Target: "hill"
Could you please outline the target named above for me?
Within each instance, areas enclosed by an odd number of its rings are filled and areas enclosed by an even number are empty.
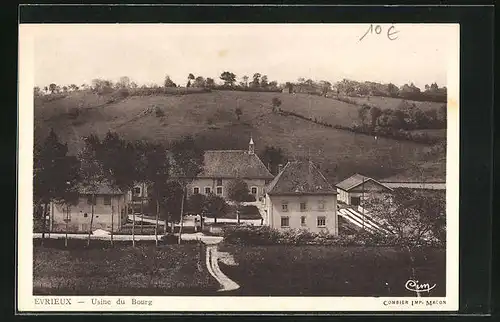
[[[246,149],[250,133],[255,140],[257,153],[267,145],[280,147],[291,157],[306,157],[310,155],[312,160],[317,163],[330,181],[335,183],[357,172],[378,178],[399,176],[403,180],[414,180],[421,177],[420,165],[426,165],[426,175],[434,180],[444,180],[444,151],[417,143],[370,136],[327,127],[299,118],[271,112],[271,100],[277,96],[282,102],[281,109],[299,111],[303,114],[310,113],[320,117],[328,115],[330,123],[349,126],[357,115],[356,106],[333,99],[303,94],[292,95],[281,93],[222,91],[181,95],[135,96],[118,99],[97,95],[87,91],[77,91],[53,100],[35,99],[35,124],[37,136],[44,136],[52,126],[63,141],[67,142],[71,153],[75,155],[82,145],[81,137],[93,132],[103,137],[108,130],[115,131],[128,140],[146,139],[167,144],[185,135],[191,135],[206,149]],[[239,121],[234,111],[239,106],[243,112]]]

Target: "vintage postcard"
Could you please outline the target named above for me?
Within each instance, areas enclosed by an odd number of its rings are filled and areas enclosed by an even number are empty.
[[[19,312],[134,312],[311,311],[315,312],[362,311],[458,311],[459,53],[459,24],[20,24],[19,29],[19,177],[17,229],[17,308]]]

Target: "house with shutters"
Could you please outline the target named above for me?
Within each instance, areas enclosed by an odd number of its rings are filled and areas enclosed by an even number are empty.
[[[364,200],[366,200],[374,194],[389,193],[393,191],[393,189],[387,185],[372,178],[359,174],[355,174],[347,178],[336,185],[338,194],[338,200],[348,205],[357,206],[362,205]]]
[[[265,199],[265,213],[264,223],[272,228],[283,230],[288,229],[306,229],[312,232],[327,232],[331,234],[338,234],[337,201],[337,191],[327,180],[320,171],[310,160],[305,161],[296,161],[288,162],[268,186]]]
[[[265,193],[265,187],[274,177],[263,163],[255,152],[254,138],[250,138],[248,150],[208,150],[204,152],[204,162],[202,171],[192,182],[188,184],[188,196],[195,194],[203,194],[207,195],[211,193],[226,198],[228,197],[228,187],[231,181],[237,179],[241,179],[247,183],[250,193],[258,200],[264,199]]]
[[[79,196],[76,205],[62,205],[51,201],[49,213],[49,231],[56,231],[81,232],[88,232],[90,225],[92,210],[92,203],[94,210],[94,217],[92,225],[92,230],[102,229],[110,232],[112,227],[115,232],[120,230],[122,225],[126,223],[127,217],[125,210],[125,205],[129,202],[127,194],[117,189],[114,189],[105,183],[99,185],[94,193],[82,187],[79,188]]]

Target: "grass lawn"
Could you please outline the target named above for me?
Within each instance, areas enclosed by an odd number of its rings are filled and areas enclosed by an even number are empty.
[[[422,283],[438,284],[430,293],[421,296],[445,296],[445,250],[428,249],[414,253],[415,261],[413,265],[407,251],[400,250],[395,248],[310,246],[247,246],[221,245],[220,249],[233,255],[239,266],[229,266],[219,263],[222,271],[242,287],[226,295],[276,296],[306,295],[311,296],[417,296],[404,288],[406,281],[413,278],[412,265],[415,272],[415,278]]]
[[[101,242],[92,241],[89,249],[81,247],[81,243],[71,240],[70,244],[74,247],[67,249],[46,243],[49,247],[35,243],[34,248],[33,294],[38,295],[126,295],[147,296],[198,295],[211,294],[220,286],[205,268],[204,250],[195,244],[167,245],[156,248],[153,243],[139,242],[135,248],[128,243],[118,243],[112,248]]]

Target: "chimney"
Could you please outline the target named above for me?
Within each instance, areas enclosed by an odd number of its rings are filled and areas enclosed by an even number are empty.
[[[280,164],[278,166],[278,174],[282,172],[283,168],[283,166],[284,165]]]

